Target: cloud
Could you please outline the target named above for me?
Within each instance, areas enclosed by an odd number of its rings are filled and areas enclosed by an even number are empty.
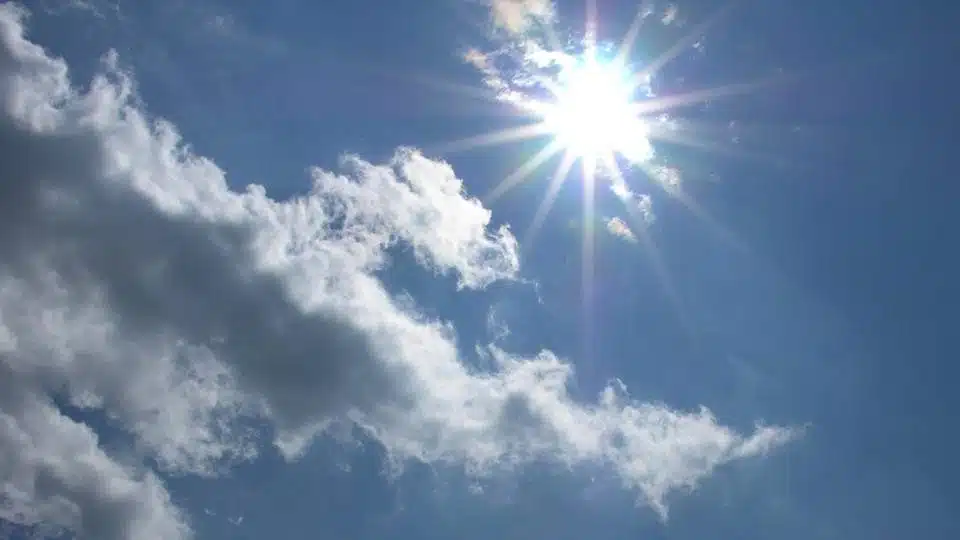
[[[547,88],[556,82],[556,70],[571,66],[574,58],[563,51],[551,51],[531,39],[506,42],[500,49],[484,51],[474,47],[467,49],[463,56],[464,61],[478,71],[484,86],[492,92],[494,99],[521,109],[529,109],[542,97],[546,96]]]
[[[495,24],[513,34],[522,34],[528,30],[533,23],[550,23],[556,14],[552,0],[491,0],[491,10]]]
[[[46,2],[39,2],[39,8],[48,14],[55,15],[63,13],[69,10],[74,10],[87,13],[97,19],[103,20],[107,18],[105,12],[112,11],[114,15],[118,15],[120,10],[118,3],[101,2],[97,0],[67,0],[66,1],[54,2],[53,6]]]
[[[669,4],[665,9],[663,15],[660,22],[664,25],[668,25],[672,23],[676,20],[678,13],[678,7],[674,4]]]
[[[567,390],[574,368],[551,352],[521,358],[491,346],[494,368],[480,373],[460,359],[452,324],[426,318],[407,303],[400,305],[376,276],[386,268],[391,247],[405,245],[426,271],[454,277],[461,288],[482,288],[495,281],[515,279],[519,270],[516,240],[506,227],[490,230],[490,211],[468,196],[450,166],[402,148],[387,163],[375,165],[355,156],[345,157],[339,173],[314,168],[310,193],[276,201],[260,185],[234,191],[216,164],[192,153],[169,122],[151,121],[137,106],[131,82],[109,54],[100,73],[85,91],[71,85],[66,65],[24,37],[25,11],[6,3],[0,9],[0,149],[0,292],[0,518],[25,523],[52,523],[97,539],[190,537],[189,522],[146,461],[169,473],[214,475],[236,462],[255,458],[258,442],[251,425],[267,423],[275,434],[273,442],[290,460],[300,456],[312,439],[333,424],[351,423],[380,443],[397,464],[411,459],[487,475],[537,460],[604,466],[658,512],[666,513],[664,498],[674,489],[691,487],[724,462],[764,453],[792,437],[792,430],[765,426],[745,435],[720,425],[707,410],[689,413],[632,400],[618,383],[607,388],[595,403],[577,403]],[[99,411],[134,440],[131,457],[109,454],[90,427],[64,416],[54,404],[55,396],[77,407]]]
[[[652,198],[647,194],[638,194],[631,189],[621,175],[617,174],[610,174],[610,188],[613,193],[626,204],[626,208],[629,213],[647,225],[653,223],[656,219],[653,209]],[[651,171],[668,170],[665,167],[653,168],[646,168]],[[651,177],[660,182],[659,172]]]
[[[662,188],[668,192],[676,192],[682,188],[682,179],[679,170],[673,167],[659,165],[650,167],[646,171],[649,177],[659,184]]]
[[[511,332],[509,327],[501,315],[497,306],[492,306],[488,311],[486,322],[486,326],[490,341],[494,343],[498,343],[509,336]]]
[[[637,239],[635,235],[624,221],[618,217],[614,217],[606,220],[606,227],[609,233],[622,239],[632,243],[636,243]]]
[[[86,538],[110,539],[133,538],[185,538],[190,531],[158,478],[151,473],[131,471],[107,456],[98,446],[97,437],[88,427],[68,419],[32,388],[22,386],[23,379],[16,374],[10,373],[6,351],[0,377],[0,447],[3,457],[0,463],[0,519],[29,526],[45,525],[50,531],[65,530],[82,531]]]

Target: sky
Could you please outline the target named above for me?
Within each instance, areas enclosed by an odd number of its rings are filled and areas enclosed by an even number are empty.
[[[0,4],[0,535],[15,539],[469,538],[849,539],[960,537],[954,430],[959,256],[950,232],[958,226],[955,141],[960,140],[955,102],[960,80],[949,69],[960,50],[952,3],[873,1],[400,0],[396,1],[48,0]]]

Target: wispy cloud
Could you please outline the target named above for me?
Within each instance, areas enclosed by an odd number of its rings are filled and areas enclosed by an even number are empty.
[[[674,4],[670,4],[666,6],[663,12],[663,16],[661,18],[661,23],[664,25],[669,25],[674,22],[677,18],[679,12],[678,7]]]
[[[509,327],[503,319],[496,306],[492,306],[488,311],[486,322],[487,332],[489,336],[489,340],[494,343],[497,343],[509,336],[511,332]]]
[[[73,10],[85,12],[98,19],[103,20],[107,18],[107,13],[112,11],[112,15],[119,16],[120,10],[119,3],[99,0],[62,0],[58,1],[42,0],[38,4],[40,10],[53,15],[65,12],[69,10]]]
[[[357,156],[345,157],[339,172],[314,168],[310,193],[286,200],[271,199],[261,185],[235,192],[214,163],[189,151],[171,124],[151,121],[137,106],[130,79],[110,59],[86,90],[70,84],[65,64],[25,38],[23,9],[0,5],[0,176],[19,180],[0,184],[0,450],[0,519],[52,523],[100,540],[190,537],[188,520],[152,469],[114,461],[89,427],[63,415],[53,403],[54,393],[77,407],[102,411],[133,438],[136,450],[164,471],[213,476],[237,461],[254,459],[260,446],[249,420],[271,425],[275,444],[289,460],[299,457],[314,438],[336,424],[352,424],[380,443],[397,464],[412,460],[460,467],[480,477],[539,460],[570,466],[601,465],[662,515],[670,491],[690,488],[724,462],[761,454],[791,438],[791,429],[761,426],[744,435],[719,424],[709,411],[684,412],[632,399],[620,383],[611,383],[594,402],[577,401],[568,390],[574,367],[547,350],[527,358],[490,346],[495,368],[478,374],[459,355],[452,324],[428,318],[395,300],[378,277],[393,245],[408,245],[425,271],[455,276],[460,287],[480,289],[495,281],[515,279],[519,271],[517,243],[508,228],[490,229],[491,212],[465,193],[451,166],[402,148],[386,163],[373,164]]]
[[[555,8],[552,0],[491,0],[491,11],[495,24],[513,34],[522,34],[529,29],[531,25],[551,23],[555,15]]]
[[[606,228],[609,233],[622,239],[632,243],[637,243],[637,238],[630,228],[623,220],[618,217],[613,217],[606,220]]]
[[[468,49],[463,56],[464,60],[478,70],[482,78],[482,83],[493,92],[497,99],[523,109],[545,95],[545,86],[553,82],[557,71],[573,63],[574,58],[563,51],[551,51],[530,38],[517,41],[507,41],[498,48],[490,50],[482,50],[476,47]]]
[[[628,213],[637,217],[645,224],[649,224],[655,222],[655,215],[653,211],[652,199],[649,195],[636,193],[630,188],[620,175],[613,174],[610,179],[611,181],[610,187],[611,191],[626,204]]]
[[[554,27],[556,14],[554,2],[547,0],[491,0],[492,15],[495,21],[510,21],[512,23],[500,22],[500,26],[512,30],[505,35],[493,35],[494,47],[472,47],[464,55],[465,61],[478,69],[482,76],[482,81],[506,102],[520,103],[545,97],[545,86],[556,84],[558,73],[576,64],[578,51],[585,45],[584,40],[559,43]],[[651,93],[650,83],[648,79],[638,81],[637,92],[641,94]],[[641,7],[641,13],[644,18],[653,14],[652,7]],[[531,22],[535,22],[547,30],[533,32]]]

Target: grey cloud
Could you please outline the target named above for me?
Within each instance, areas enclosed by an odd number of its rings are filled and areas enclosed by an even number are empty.
[[[133,538],[188,538],[190,530],[157,477],[152,474],[128,470],[115,462],[99,448],[96,436],[89,428],[65,417],[48,401],[40,397],[31,389],[17,384],[18,378],[6,369],[0,369],[0,480],[0,518],[27,525],[45,524],[48,530],[68,530],[80,532],[83,538],[95,538],[107,540]]]

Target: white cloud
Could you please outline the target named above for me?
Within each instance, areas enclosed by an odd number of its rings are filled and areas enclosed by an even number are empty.
[[[647,169],[647,174],[665,190],[671,193],[677,192],[682,186],[682,179],[679,170],[673,167],[660,165],[651,167]]]
[[[476,69],[481,76],[482,84],[491,91],[495,99],[522,109],[529,108],[556,79],[555,71],[560,68],[569,67],[573,61],[573,57],[562,51],[550,51],[531,39],[523,39],[509,42],[499,49],[486,51],[470,47],[463,55],[464,61]]]
[[[614,217],[606,220],[606,227],[609,233],[622,239],[632,243],[636,243],[637,239],[635,235],[626,223],[620,217]]]
[[[636,217],[644,223],[649,224],[653,223],[656,219],[653,209],[652,198],[647,194],[639,194],[630,189],[623,177],[617,174],[610,175],[611,182],[610,187],[611,191],[627,205],[627,212]],[[655,170],[666,169],[664,166]],[[654,178],[659,182],[658,176]]]
[[[449,166],[404,148],[384,166],[346,157],[341,174],[314,169],[312,191],[295,199],[274,201],[260,185],[234,192],[216,165],[185,148],[171,124],[149,122],[131,97],[131,84],[110,59],[87,92],[71,87],[65,65],[23,37],[23,11],[9,4],[0,5],[0,149],[0,282],[0,518],[51,522],[99,539],[189,537],[189,528],[156,474],[106,453],[89,427],[63,416],[51,402],[54,392],[76,406],[99,410],[136,440],[135,457],[152,456],[165,471],[210,475],[238,460],[253,459],[256,448],[246,421],[255,417],[276,427],[276,445],[291,459],[331,423],[353,422],[382,444],[392,458],[458,466],[480,475],[539,459],[606,466],[647,503],[664,513],[664,496],[674,489],[690,487],[725,461],[760,454],[788,439],[790,430],[764,427],[744,436],[722,426],[706,411],[690,414],[631,400],[620,386],[610,386],[597,403],[576,403],[567,390],[573,368],[549,352],[525,359],[491,348],[497,368],[480,374],[461,362],[450,323],[430,320],[394,300],[375,275],[384,268],[390,246],[404,243],[428,271],[455,275],[461,287],[480,288],[496,280],[513,279],[518,271],[517,243],[508,229],[488,230],[491,212],[469,197]]]
[[[555,15],[553,0],[491,0],[491,8],[494,21],[498,26],[514,34],[523,34],[533,23],[549,23]]]

